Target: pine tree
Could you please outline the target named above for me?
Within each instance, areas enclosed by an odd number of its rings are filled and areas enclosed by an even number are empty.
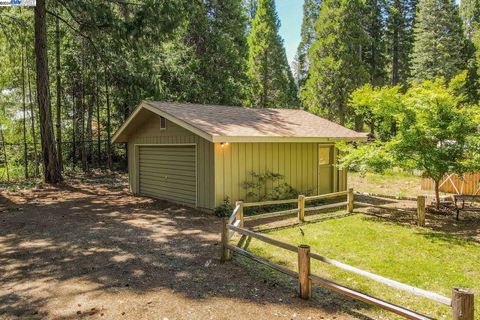
[[[228,0],[224,1],[210,0],[207,5],[207,16],[210,17],[208,32],[205,39],[207,44],[206,53],[202,58],[204,65],[207,69],[204,75],[206,81],[205,92],[210,103],[229,105],[241,105],[244,100],[244,89],[246,81],[246,72],[247,44],[246,33],[247,19],[242,6],[242,0]]]
[[[463,21],[463,25],[466,38],[473,41],[475,37],[479,30],[480,16],[480,0],[462,0],[460,3],[460,7],[461,17]]]
[[[415,81],[430,80],[439,77],[443,77],[448,81],[466,67],[465,63],[464,48],[465,44],[462,29],[462,24],[456,4],[450,0],[420,0],[418,4],[418,13],[414,30],[414,35],[415,39],[412,58],[412,76]]]
[[[466,46],[467,68],[465,87],[468,102],[473,104],[478,103],[480,98],[479,93],[480,93],[479,72],[478,67],[480,60],[480,0],[463,0],[460,7],[461,17],[463,22],[464,34],[466,38]]]
[[[301,30],[301,40],[296,53],[294,64],[295,78],[300,88],[304,86],[308,75],[309,64],[308,57],[308,51],[315,40],[315,22],[317,21],[320,10],[320,5],[322,0],[305,0],[303,7],[303,20]]]
[[[365,0],[365,2],[363,22],[367,37],[367,44],[363,50],[363,58],[367,67],[370,79],[370,84],[373,86],[380,86],[384,84],[386,79],[386,70],[385,43],[384,36],[385,30],[382,15],[383,8],[382,5],[382,1],[378,0]]]
[[[288,63],[286,53],[283,46],[283,42],[278,33],[280,24],[276,11],[274,0],[259,0],[256,13],[248,40],[249,51],[248,56],[248,61],[249,95],[247,103],[251,106],[259,108],[284,108],[293,107],[298,104],[297,100],[296,87],[292,73]]]
[[[406,85],[410,75],[411,64],[410,57],[413,46],[413,26],[415,7],[415,2],[411,0],[389,0],[387,3],[387,24],[386,39],[388,50],[389,71],[390,75],[389,77],[391,85]]]
[[[170,90],[169,95],[173,95],[173,99],[201,103],[231,105],[241,105],[245,99],[247,47],[246,30],[247,20],[243,5],[243,0],[229,0],[223,1],[210,0],[197,2],[192,15],[187,24],[179,30],[177,37],[164,47],[167,67],[173,74],[166,79],[173,78],[174,82],[183,84],[174,86],[167,81],[167,86]],[[189,90],[185,90],[185,86],[189,86]]]
[[[244,3],[243,3],[245,11],[247,15],[248,30],[252,29],[251,28],[251,25],[256,14],[256,12],[258,4],[258,0],[244,0]]]
[[[62,176],[60,168],[53,130],[51,107],[48,63],[47,40],[46,15],[46,5],[45,0],[40,0],[36,2],[35,13],[35,51],[37,76],[36,80],[37,84],[37,99],[39,107],[41,140],[42,144],[42,153],[44,164],[44,182],[56,184],[62,180]]]
[[[310,74],[301,96],[304,104],[309,110],[327,116],[330,120],[335,120],[342,124],[346,123],[346,106],[349,95],[355,89],[368,81],[368,71],[362,58],[362,48],[367,44],[367,37],[362,25],[362,16],[363,8],[360,0],[325,0],[320,7],[320,14],[315,26],[317,40],[312,46],[309,52]]]

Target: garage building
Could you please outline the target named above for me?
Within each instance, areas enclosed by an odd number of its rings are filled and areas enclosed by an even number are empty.
[[[359,133],[299,109],[264,109],[143,101],[134,111],[112,138],[114,143],[128,143],[129,186],[132,193],[144,195],[198,208],[212,210],[223,203],[224,199],[252,201],[248,197],[249,190],[243,185],[252,179],[252,173],[262,174],[269,172],[283,175],[287,183],[300,192],[318,194],[347,190],[347,172],[338,168],[338,151],[334,144],[340,141],[362,141],[366,139],[365,134]],[[274,188],[274,182],[267,187]]]

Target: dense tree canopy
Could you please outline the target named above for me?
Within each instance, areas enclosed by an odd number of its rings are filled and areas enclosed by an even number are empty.
[[[411,64],[410,57],[413,46],[413,26],[415,7],[415,0],[388,0],[386,8],[387,14],[386,33],[385,40],[388,48],[389,74],[389,84],[396,85],[400,84],[406,86],[410,76],[410,70]]]
[[[419,81],[435,79],[437,77],[444,77],[449,80],[461,71],[466,68],[465,59],[465,43],[462,30],[462,25],[457,7],[453,1],[449,0],[419,0],[418,5],[418,14],[416,18],[414,30],[415,42],[412,57],[412,75],[414,80]]]
[[[302,101],[308,109],[326,116],[330,119],[335,120],[342,124],[346,123],[346,103],[351,92],[358,87],[368,81],[368,70],[362,58],[362,48],[367,42],[367,37],[362,24],[362,13],[363,9],[361,1],[331,0],[325,0],[320,7],[320,14],[315,27],[316,31],[315,36],[317,40],[312,46],[309,52],[310,67],[309,76],[302,93]]]
[[[304,85],[308,76],[309,66],[308,51],[315,40],[315,26],[320,10],[321,0],[305,0],[303,7],[303,20],[301,30],[301,39],[295,56],[294,67],[295,79],[300,87]]]
[[[479,164],[472,160],[478,159],[479,135],[477,131],[480,118],[478,106],[466,104],[461,94],[458,94],[456,84],[452,82],[447,86],[443,78],[439,78],[433,81],[425,81],[414,85],[402,94],[399,87],[373,89],[369,86],[362,87],[353,93],[352,106],[356,113],[363,115],[371,121],[375,119],[382,119],[387,126],[379,129],[384,142],[379,141],[373,145],[362,146],[359,150],[352,152],[343,160],[347,165],[364,166],[378,171],[382,171],[393,166],[421,170],[424,176],[432,179],[435,183],[437,194],[437,206],[439,202],[438,189],[440,180],[449,172],[463,173],[478,170]],[[393,121],[397,123],[397,131],[393,135],[388,128]]]
[[[45,176],[52,182],[59,181],[44,170],[58,159],[58,167],[65,172],[103,167],[110,169],[125,167],[126,146],[110,144],[111,136],[141,100],[146,99],[260,107],[298,107],[300,97],[303,108],[355,129],[369,131],[381,142],[388,142],[398,136],[402,121],[392,116],[391,111],[403,104],[404,94],[427,79],[445,78],[458,106],[473,109],[480,99],[478,62],[480,58],[480,4],[478,0],[463,0],[460,8],[451,0],[305,0],[301,39],[292,69],[287,60],[274,0],[134,1],[76,1],[46,0],[45,29],[35,38],[46,41],[45,51],[34,48],[34,8],[0,8],[0,178]],[[470,138],[465,145],[473,151],[479,145]]]
[[[274,0],[259,0],[255,17],[253,20],[250,33],[248,40],[249,51],[248,58],[248,74],[250,86],[248,103],[252,106],[262,108],[280,108],[278,107],[289,108],[297,106],[297,91],[291,70],[288,63],[286,53],[283,46],[283,42],[278,33],[280,23],[276,11]]]

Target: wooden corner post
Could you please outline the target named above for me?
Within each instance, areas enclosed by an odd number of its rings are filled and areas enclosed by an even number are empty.
[[[453,320],[474,320],[474,294],[468,290],[457,288],[452,289],[452,312]]]
[[[312,295],[312,283],[310,277],[310,246],[306,245],[302,245],[298,247],[298,265],[299,285],[300,297],[303,299],[310,299]]]
[[[240,227],[244,228],[244,210],[243,201],[236,201],[236,206],[239,206],[239,210],[237,212],[237,220],[240,220]]]
[[[354,207],[354,193],[353,188],[349,188],[348,190],[347,197],[347,203],[348,201],[347,208],[347,212],[349,213],[353,213]]]
[[[303,195],[299,195],[298,198],[298,219],[302,222],[306,221],[305,220],[305,196]]]
[[[418,225],[421,226],[425,226],[425,206],[426,200],[425,196],[418,196],[417,199],[417,213]]]
[[[227,229],[228,219],[229,218],[223,218],[222,221],[221,242],[221,261],[223,262],[227,261],[231,259],[231,252],[228,248],[227,246],[229,241],[228,238],[228,234],[229,230]]]

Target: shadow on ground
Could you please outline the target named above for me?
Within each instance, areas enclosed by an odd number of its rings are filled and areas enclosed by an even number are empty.
[[[0,214],[0,318],[45,318],[66,319],[94,317],[132,319],[148,319],[166,315],[173,319],[227,318],[233,314],[239,319],[286,317],[313,319],[323,317],[341,319],[357,318],[366,319],[367,306],[322,290],[314,301],[301,301],[291,286],[285,286],[234,263],[219,264],[219,218],[164,202],[129,195],[123,187],[103,182],[99,185],[72,182],[60,187],[1,193],[9,204],[8,209]]]
[[[450,237],[460,237],[469,240],[480,242],[480,213],[472,211],[462,211],[459,222],[455,218],[456,212],[453,209],[438,213],[430,210],[426,210],[426,223],[425,228],[435,231],[445,233]],[[417,225],[417,205],[416,201],[406,200],[395,200],[369,196],[359,196],[355,195],[355,201],[385,206],[387,208],[375,208],[369,207],[356,209],[355,211],[367,214],[376,218],[379,218],[389,222],[408,226]]]

